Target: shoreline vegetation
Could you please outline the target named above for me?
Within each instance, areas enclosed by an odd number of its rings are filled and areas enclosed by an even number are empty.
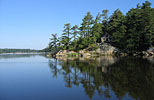
[[[0,55],[5,54],[37,54],[42,53],[38,50],[30,49],[11,49],[5,48],[7,49],[0,49]]]
[[[112,15],[108,17],[108,10],[103,10],[102,13],[98,13],[96,17],[94,18],[89,11],[82,20],[82,22],[80,26],[76,25],[73,26],[69,23],[64,24],[64,29],[62,35],[58,38],[57,33],[53,34],[51,34],[50,42],[47,48],[46,48],[40,51],[43,52],[49,52],[48,56],[54,56],[52,57],[61,56],[73,57],[80,56],[86,57],[97,56],[109,55],[124,56],[150,56],[154,57],[154,8],[151,8],[151,4],[149,1],[145,1],[142,5],[138,4],[136,8],[133,8],[128,11],[125,16],[120,10],[120,9],[115,10]]]

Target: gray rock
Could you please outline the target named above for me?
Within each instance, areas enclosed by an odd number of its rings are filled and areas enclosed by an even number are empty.
[[[151,56],[154,57],[154,47],[152,47],[147,50],[148,51],[143,52],[143,54],[147,56]]]
[[[104,55],[113,55],[117,53],[118,51],[119,53],[119,49],[115,47],[110,45],[111,44],[104,43],[98,46],[100,47],[95,51],[98,53]]]

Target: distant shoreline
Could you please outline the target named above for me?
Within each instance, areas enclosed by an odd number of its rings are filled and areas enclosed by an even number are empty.
[[[0,53],[0,55],[15,55],[28,54],[46,54],[42,52],[35,53],[37,52],[31,53],[24,53],[19,52],[15,53]]]

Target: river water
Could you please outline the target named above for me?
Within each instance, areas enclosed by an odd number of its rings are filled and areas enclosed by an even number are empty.
[[[48,58],[42,55],[0,55],[0,100],[154,100],[154,58],[134,58],[130,57],[120,58],[112,57],[90,58],[81,58],[77,59],[69,58],[58,58],[56,59],[52,58]]]

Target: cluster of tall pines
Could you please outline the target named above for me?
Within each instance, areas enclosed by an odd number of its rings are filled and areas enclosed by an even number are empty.
[[[110,44],[118,48],[122,51],[128,52],[139,51],[143,51],[148,49],[149,48],[154,46],[154,8],[151,8],[151,4],[149,1],[145,1],[142,5],[138,4],[136,8],[133,8],[128,11],[125,16],[120,10],[120,9],[115,10],[113,14],[112,15],[108,17],[108,10],[103,10],[102,13],[98,13],[96,17],[94,18],[89,11],[82,20],[82,22],[80,26],[76,25],[73,26],[69,23],[64,24],[64,29],[62,34],[61,37],[58,37],[57,34],[51,34],[52,36],[51,41],[50,39],[49,47],[43,50],[48,51],[67,50],[71,50],[78,51],[87,48],[94,50],[98,48],[97,44],[101,43],[101,38],[107,35],[110,39]]]

